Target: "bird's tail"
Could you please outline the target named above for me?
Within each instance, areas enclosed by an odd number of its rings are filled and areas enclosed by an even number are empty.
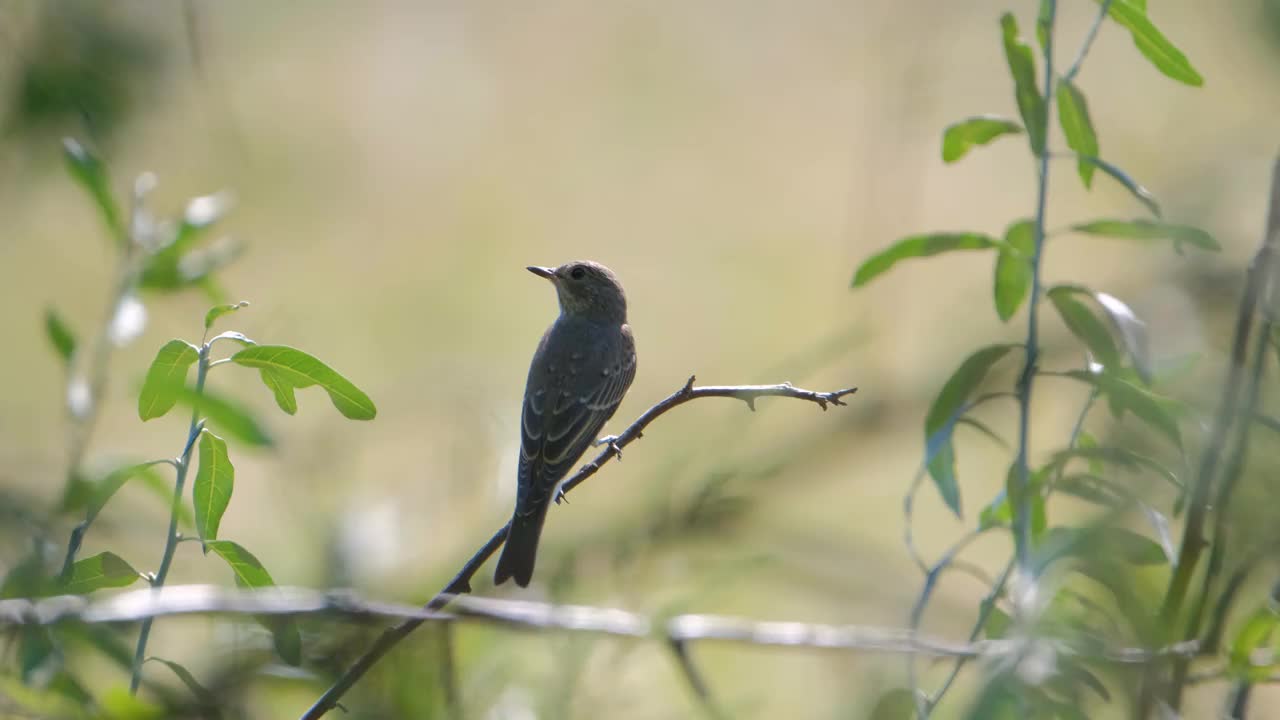
[[[531,513],[524,515],[517,513],[513,516],[502,553],[498,561],[494,576],[494,585],[499,585],[511,578],[521,587],[527,587],[531,579],[535,564],[538,543],[548,508],[548,504],[543,504]]]

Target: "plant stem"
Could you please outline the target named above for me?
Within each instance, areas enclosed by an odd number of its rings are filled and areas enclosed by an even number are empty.
[[[196,439],[202,429],[199,404],[193,409],[186,442],[176,470],[175,484],[168,533],[160,565],[152,583],[154,590],[164,586],[179,540],[178,526],[180,511],[184,496],[184,487]],[[153,620],[149,617],[141,626],[133,660],[130,688],[131,694],[136,692],[140,684],[143,664]],[[201,396],[209,367],[210,347],[207,343],[202,346],[199,354],[195,392],[197,397]]]
[[[1063,75],[1063,79],[1069,82],[1073,81],[1080,70],[1083,62],[1091,48],[1100,28],[1108,13],[1113,0],[1103,0],[1098,13],[1089,29],[1076,57],[1067,72]]]
[[[1044,246],[1050,157],[1048,150],[1045,146],[1038,157],[1037,202],[1034,230],[1035,246],[1032,261],[1032,275],[1028,306],[1028,322],[1024,356],[1024,367],[1018,382],[1019,408],[1019,434],[1016,460],[1017,470],[1016,493],[1012,494],[1014,537],[1016,552],[1016,565],[1020,572],[1029,571],[1030,551],[1031,501],[1029,489],[1029,459],[1031,400],[1038,359],[1038,308],[1041,291],[1041,267]],[[1056,12],[1056,0],[1045,0],[1038,22],[1042,23],[1043,37],[1044,75],[1043,100],[1046,124],[1045,131],[1047,146],[1047,122],[1053,97],[1053,31]]]

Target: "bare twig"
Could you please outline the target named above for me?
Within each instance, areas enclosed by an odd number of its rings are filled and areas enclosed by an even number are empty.
[[[562,484],[557,501],[594,474],[606,463],[619,455],[622,449],[642,436],[643,430],[659,416],[680,405],[698,398],[723,397],[742,400],[754,411],[756,399],[763,397],[785,397],[813,402],[825,411],[829,405],[845,405],[843,398],[856,392],[856,387],[829,392],[817,392],[794,387],[789,383],[774,385],[715,386],[694,387],[695,376],[690,376],[684,386],[649,409],[604,447],[598,455]],[[337,702],[382,656],[423,622],[423,618],[408,618],[382,633],[368,650],[354,662],[316,702],[301,716],[301,720],[314,720],[321,717],[336,706]],[[505,541],[510,523],[501,528],[468,560],[444,589],[425,605],[426,611],[439,611],[461,594],[471,592],[470,580],[483,564]]]
[[[911,654],[955,658],[999,657],[1020,654],[1028,638],[1008,638],[959,642],[922,635],[910,629],[755,620],[721,615],[685,614],[661,620],[619,609],[454,595],[446,596],[449,612],[366,599],[348,590],[323,591],[287,586],[253,589],[235,589],[209,585],[182,585],[130,591],[96,601],[80,594],[44,598],[0,600],[0,627],[78,622],[91,624],[140,622],[161,617],[183,615],[331,615],[358,620],[393,619],[502,626],[523,630],[580,632],[640,640],[657,640],[683,647],[698,641],[817,650]],[[1034,642],[1050,642],[1056,652],[1119,665],[1134,665],[1195,656],[1199,643],[1185,642],[1161,648],[1074,646],[1069,640],[1039,637]]]

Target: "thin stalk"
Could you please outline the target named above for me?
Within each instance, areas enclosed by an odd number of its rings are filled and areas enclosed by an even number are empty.
[[[151,584],[156,589],[164,587],[179,540],[178,526],[180,511],[184,497],[185,480],[190,466],[195,440],[202,430],[199,405],[193,409],[185,447],[177,467],[168,533],[160,565]],[[146,649],[153,622],[149,617],[141,626],[133,660],[130,688],[130,693],[136,693],[141,681],[142,666],[146,656]],[[195,391],[197,398],[202,394],[209,366],[210,347],[207,343],[202,346],[199,355]]]
[[[1083,62],[1089,52],[1103,22],[1107,16],[1113,0],[1103,0],[1098,13],[1089,29],[1076,57],[1068,70],[1062,78],[1068,82],[1073,81],[1080,70]]]
[[[1036,214],[1034,225],[1035,246],[1032,261],[1032,275],[1028,306],[1028,321],[1024,357],[1024,367],[1018,382],[1019,406],[1019,431],[1016,461],[1017,471],[1016,493],[1009,499],[1016,500],[1013,506],[1013,520],[1017,567],[1023,571],[1029,570],[1030,554],[1031,499],[1029,489],[1029,459],[1031,400],[1038,359],[1038,308],[1041,291],[1041,270],[1045,235],[1050,157],[1047,148],[1042,148],[1038,161]],[[1043,23],[1044,61],[1043,99],[1046,122],[1050,112],[1053,95],[1053,34],[1057,0],[1046,0],[1042,5],[1043,15],[1038,22]]]

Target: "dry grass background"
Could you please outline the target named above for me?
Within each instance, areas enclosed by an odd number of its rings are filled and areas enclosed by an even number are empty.
[[[1004,140],[949,167],[939,161],[940,128],[968,114],[1015,112],[998,42],[997,17],[1009,2],[553,2],[199,3],[199,64],[194,62],[176,4],[112,2],[108,16],[167,43],[165,70],[107,150],[119,192],[143,169],[159,173],[158,208],[177,210],[182,198],[229,187],[239,204],[223,228],[248,244],[248,253],[222,277],[231,296],[254,304],[226,323],[257,339],[307,348],[355,380],[380,406],[375,423],[345,423],[316,392],[303,393],[298,417],[281,416],[250,375],[219,368],[209,382],[259,408],[279,440],[273,453],[232,448],[238,484],[222,533],[252,548],[282,583],[325,584],[334,555],[352,557],[351,580],[376,595],[424,599],[510,512],[519,398],[531,349],[555,311],[553,294],[522,267],[590,257],[614,267],[628,288],[642,369],[613,424],[617,428],[695,373],[706,383],[791,382],[818,389],[860,385],[850,407],[823,414],[800,402],[764,401],[754,416],[738,403],[702,401],[664,418],[635,447],[552,514],[540,576],[571,579],[518,594],[660,612],[671,608],[802,620],[901,625],[921,583],[902,546],[901,497],[920,460],[923,410],[952,367],[972,347],[1021,335],[1021,321],[1001,327],[989,307],[989,256],[909,263],[860,293],[846,289],[857,262],[898,236],[931,229],[999,230],[1032,210],[1034,181],[1021,140]],[[1048,255],[1048,278],[1081,281],[1124,297],[1150,320],[1157,353],[1221,350],[1220,333],[1182,280],[1208,266],[1241,269],[1261,225],[1267,172],[1275,146],[1275,57],[1253,2],[1213,10],[1194,0],[1168,0],[1150,11],[1208,79],[1201,91],[1170,83],[1147,66],[1118,27],[1106,27],[1080,78],[1101,136],[1102,154],[1150,186],[1172,219],[1206,226],[1227,248],[1215,259],[1085,239],[1054,240]],[[0,329],[8,380],[0,397],[0,482],[52,498],[60,485],[65,441],[59,370],[41,336],[41,308],[55,303],[83,330],[96,321],[109,282],[111,253],[89,205],[56,167],[58,144],[8,143],[0,154]],[[460,637],[465,698],[477,716],[519,718],[524,700],[543,717],[687,717],[689,696],[661,649],[467,629]],[[741,717],[854,717],[903,671],[898,659],[699,647],[716,693]],[[196,337],[207,301],[195,292],[152,302],[148,333],[114,358],[111,400],[90,453],[144,457],[176,453],[186,422],[176,415],[141,425],[130,401],[153,352],[171,336]],[[164,510],[144,493],[125,491],[89,537],[86,551],[117,547],[140,568],[158,562]],[[702,533],[655,540],[651,518],[686,501],[713,476],[747,506],[741,518]],[[1086,196],[1065,163],[1053,172],[1051,225],[1087,216],[1139,214],[1125,193],[1104,179]],[[1000,450],[971,439],[962,449],[967,522],[1002,482],[1006,460]],[[154,650],[201,666],[200,643],[227,635],[223,623],[177,620],[157,625]],[[1080,396],[1047,381],[1037,398],[1037,445],[1061,443]],[[928,626],[961,634],[984,588],[960,575],[948,581]],[[297,714],[317,688],[283,681],[255,697],[259,718]],[[925,548],[937,551],[965,529],[926,491],[919,518]],[[1062,2],[1061,45],[1074,49],[1095,8],[1091,2]],[[182,546],[173,581],[224,579],[224,570]],[[1009,551],[1002,538],[976,547],[974,558],[993,565]],[[564,667],[580,661],[584,676],[567,694]],[[1063,347],[1061,327],[1050,321],[1049,345]]]

